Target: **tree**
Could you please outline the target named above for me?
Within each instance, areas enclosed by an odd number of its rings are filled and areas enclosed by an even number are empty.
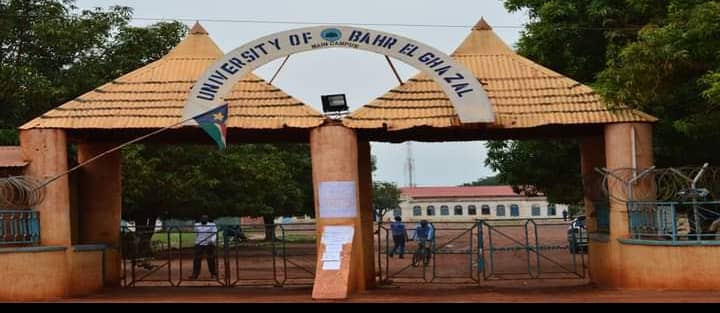
[[[511,11],[527,10],[530,20],[523,32],[518,44],[518,53],[554,70],[593,87],[604,96],[610,106],[622,104],[643,110],[660,118],[654,129],[654,145],[656,164],[660,166],[673,166],[720,161],[720,157],[707,145],[720,139],[716,126],[720,117],[717,109],[720,98],[720,80],[717,50],[718,41],[717,20],[718,2],[706,0],[581,0],[571,1],[549,0],[505,0],[505,7]],[[552,199],[564,199],[573,203],[582,200],[580,176],[572,178],[570,171],[575,171],[579,160],[577,142],[564,142],[523,141],[503,144],[492,142],[487,145],[496,152],[490,154],[488,162],[496,165],[502,176],[515,177],[515,183],[527,184],[540,181],[551,184],[537,187]],[[538,156],[553,157],[560,166],[544,172],[536,170]],[[573,181],[557,180],[558,175]],[[517,155],[521,157],[507,156],[503,154]]]
[[[137,145],[123,150],[124,217],[143,225],[154,225],[156,218],[196,218],[204,213],[216,218],[223,216],[244,216],[263,217],[266,226],[266,239],[274,239],[274,217],[301,214],[313,214],[313,194],[310,156],[308,146],[297,144],[278,145],[262,144],[229,146],[225,151],[218,151],[208,146],[187,145],[183,146],[161,146]]]
[[[0,4],[0,85],[0,102],[4,108],[0,119],[0,144],[17,144],[17,127],[29,120],[112,79],[154,60],[168,52],[185,34],[186,26],[179,22],[162,22],[146,27],[133,27],[128,25],[133,11],[129,7],[112,6],[106,10],[100,9],[78,11],[73,0],[2,0]]]
[[[484,163],[499,173],[497,177],[501,180],[513,186],[516,192],[522,191],[529,194],[542,192],[547,196],[550,203],[579,203],[582,199],[582,189],[578,145],[559,141],[528,141],[524,142],[512,141],[494,141],[488,143],[488,157]]]
[[[17,127],[34,117],[113,79],[162,57],[184,37],[187,31],[186,26],[179,22],[164,22],[145,27],[133,27],[129,25],[133,9],[117,6],[106,9],[78,10],[74,5],[74,0],[1,0],[0,5],[0,99],[4,111],[0,118],[0,144],[17,144]],[[169,146],[136,145],[123,150],[123,216],[144,225],[153,225],[158,217],[196,217],[202,212],[217,216],[226,215],[261,216],[270,224],[276,215],[313,213],[312,185],[309,153],[307,145],[246,145],[229,148],[225,153],[218,152],[207,146]]]
[[[489,186],[502,185],[506,184],[500,177],[499,173],[498,175],[491,176],[480,178],[477,180],[469,183],[465,183],[461,186]]]
[[[706,161],[716,165],[720,160],[720,156],[712,146],[720,140],[720,130],[717,126],[720,121],[720,56],[717,52],[720,48],[720,3],[716,1],[670,1],[665,19],[656,23],[648,24],[639,31],[637,40],[625,46],[598,76],[599,90],[612,105],[625,104],[657,116],[661,121],[654,127],[655,163],[661,167],[702,164]]]
[[[380,182],[373,182],[373,206],[379,219],[382,220],[387,212],[399,207],[401,191],[400,190],[395,183],[379,181]]]

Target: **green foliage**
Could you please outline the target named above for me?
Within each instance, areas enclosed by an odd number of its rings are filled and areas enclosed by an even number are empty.
[[[388,211],[399,207],[401,191],[400,190],[395,183],[389,182],[385,182],[382,181],[378,182],[373,182],[373,206],[379,215],[384,216]]]
[[[310,155],[308,146],[295,144],[281,145],[233,145],[224,151],[218,151],[208,146],[160,146],[138,145],[123,150],[124,218],[139,221],[160,217],[185,218],[196,218],[205,213],[212,217],[231,216],[260,216],[267,217],[314,214]]]
[[[4,110],[0,118],[0,144],[17,144],[17,127],[34,117],[122,75],[162,57],[182,39],[187,31],[185,25],[179,22],[163,22],[144,27],[133,27],[128,25],[133,11],[127,7],[114,6],[107,9],[77,10],[72,0],[0,0],[0,103]],[[153,224],[157,217],[195,218],[203,212],[214,216],[269,216],[313,213],[312,184],[309,152],[306,145],[248,145],[232,147],[222,154],[207,146],[150,146],[136,145],[123,150],[123,214],[125,218],[135,220],[139,224]]]
[[[158,58],[166,53],[183,37],[186,31],[185,25],[179,22],[162,22],[143,28],[128,26],[132,11],[129,7],[114,6],[107,9],[77,10],[72,0],[2,0],[0,4],[0,83],[0,104],[4,111],[0,116],[0,129],[14,129],[33,118],[106,82]]]
[[[498,175],[480,178],[478,180],[468,183],[463,184],[462,186],[488,186],[505,185],[506,183],[501,178],[499,174]]]
[[[487,144],[488,148],[488,157],[484,163],[498,173],[497,178],[502,181],[514,186],[517,191],[522,191],[531,194],[537,191],[545,193],[550,203],[578,203],[582,198],[582,188],[579,159],[579,146],[575,143],[563,141],[492,141]]]
[[[519,53],[545,66],[595,88],[606,100],[610,107],[624,105],[639,109],[661,119],[654,127],[654,153],[657,166],[677,166],[720,162],[720,156],[712,145],[720,140],[720,131],[716,126],[720,121],[720,53],[720,2],[708,0],[505,0],[505,7],[511,11],[526,10],[531,17],[517,46]],[[579,178],[579,156],[577,143],[530,142],[491,143],[488,163],[512,184],[534,184],[551,198],[551,202],[576,203],[581,200],[581,182]],[[544,166],[554,166],[544,170],[538,169]]]
[[[665,13],[663,8],[669,0],[505,0],[505,7],[511,11],[527,10],[530,20],[522,34],[517,47],[519,53],[543,65],[581,82],[590,83],[594,81],[597,73],[603,70],[608,59],[612,58],[625,44],[635,39],[637,30],[642,26],[655,20],[662,19]]]
[[[613,104],[625,104],[659,117],[660,121],[655,128],[655,155],[658,166],[672,166],[700,164],[707,162],[714,164],[720,162],[720,156],[712,146],[720,140],[720,130],[717,126],[720,121],[720,42],[720,4],[716,1],[696,1],[671,1],[667,8],[667,18],[656,24],[648,24],[639,32],[637,40],[625,46],[617,57],[609,62],[607,68],[598,75],[598,90]]]
[[[0,129],[0,146],[4,146],[19,145],[19,142],[18,131],[14,129]]]

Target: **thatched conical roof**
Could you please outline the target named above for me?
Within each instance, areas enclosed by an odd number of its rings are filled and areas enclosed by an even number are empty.
[[[82,95],[26,123],[20,129],[43,128],[80,129],[148,129],[165,127],[180,121],[186,99],[193,85],[205,69],[224,54],[200,24],[195,24],[188,36],[166,55],[160,59]],[[324,121],[322,114],[253,74],[248,74],[236,85],[226,99],[230,105],[230,115],[227,123],[228,129],[237,128],[254,130],[290,128],[314,128]]]
[[[481,19],[451,56],[475,74],[487,92],[496,115],[496,121],[487,127],[501,129],[516,129],[555,125],[600,124],[622,122],[655,122],[656,118],[637,110],[627,109],[609,110],[598,95],[589,87],[535,63],[517,54],[499,38],[485,20]],[[440,87],[427,75],[420,73],[345,118],[344,125],[358,129],[374,129],[405,130],[417,127],[448,128],[459,127],[461,123],[451,103]]]

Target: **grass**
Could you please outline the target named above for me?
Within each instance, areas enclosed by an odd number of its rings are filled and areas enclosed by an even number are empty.
[[[182,248],[189,248],[194,247],[196,235],[192,232],[182,233],[173,232],[169,233],[170,248],[180,248],[182,243]],[[285,243],[315,243],[316,238],[315,235],[291,234],[285,234]],[[155,233],[152,238],[152,241],[158,243],[158,248],[162,248],[167,247],[168,237],[168,233]],[[257,246],[268,246],[272,243],[261,240],[254,239],[247,241]],[[218,245],[223,247],[222,235],[221,231],[218,236]]]

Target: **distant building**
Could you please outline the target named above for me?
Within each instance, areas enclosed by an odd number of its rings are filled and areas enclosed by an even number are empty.
[[[424,219],[431,221],[473,221],[477,219],[512,219],[535,218],[562,218],[562,211],[568,209],[567,205],[549,203],[544,195],[531,196],[515,193],[511,186],[468,186],[458,187],[453,186],[449,187],[401,187],[401,197],[400,210],[396,209],[384,218],[389,221],[393,216],[400,215],[404,221],[417,221]]]
[[[23,175],[24,170],[28,163],[24,158],[19,146],[0,146],[0,177],[17,176]]]

